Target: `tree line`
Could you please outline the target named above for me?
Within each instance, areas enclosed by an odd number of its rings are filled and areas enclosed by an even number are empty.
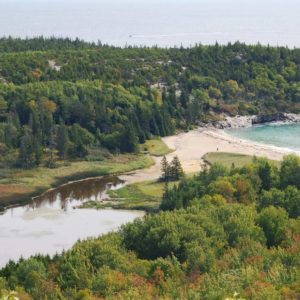
[[[285,209],[290,217],[295,218],[300,217],[300,158],[296,155],[289,155],[284,158],[279,168],[267,159],[255,158],[253,164],[240,169],[233,167],[231,170],[226,168],[221,164],[215,164],[210,169],[206,169],[197,176],[193,178],[185,178],[177,185],[165,192],[161,206],[161,210],[172,210],[188,207],[195,198],[201,199],[204,196],[211,201],[221,203],[225,202],[236,203],[242,203],[246,205],[254,205],[260,210],[271,205]]]
[[[131,47],[121,48],[75,40],[38,37],[34,39],[23,39],[0,38],[0,150],[2,159],[1,164],[7,163],[11,166],[32,167],[42,164],[51,166],[56,159],[86,159],[98,153],[93,159],[101,158],[106,153],[137,152],[139,144],[155,135],[162,136],[174,133],[175,129],[186,130],[197,123],[218,120],[224,115],[269,114],[281,111],[292,112],[300,112],[300,50],[257,45],[249,46],[238,42],[233,44],[208,46],[196,45],[190,48],[178,48],[162,49],[155,47]]]
[[[32,85],[18,86],[6,86],[4,98],[9,99],[8,108],[4,115],[5,122],[0,123],[0,150],[3,154],[2,159],[3,164],[28,168],[37,166],[42,163],[52,167],[57,159],[63,160],[72,159],[101,159],[108,152],[112,153],[139,152],[139,143],[143,143],[152,136],[165,136],[173,133],[175,127],[168,111],[167,103],[161,105],[154,99],[155,95],[151,93],[150,101],[145,96],[146,91],[138,90],[131,92],[122,87],[96,82],[81,82],[75,83],[58,81],[60,82],[36,83]]]

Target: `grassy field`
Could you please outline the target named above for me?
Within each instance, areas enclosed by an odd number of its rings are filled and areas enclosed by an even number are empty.
[[[54,169],[43,168],[43,167],[31,170],[13,169],[12,170],[0,169],[0,208],[8,205],[27,201],[33,196],[37,195],[50,188],[60,185],[69,181],[98,176],[122,173],[151,166],[154,162],[150,156],[142,155],[119,155],[107,160],[96,162],[83,161],[70,163],[66,165],[62,164]]]
[[[155,139],[154,139],[146,141],[142,146],[141,144],[141,150],[144,151],[148,152],[150,155],[157,156],[161,156],[165,155],[174,151],[174,150],[171,149],[159,138]]]
[[[220,163],[230,168],[233,164],[237,167],[241,167],[247,164],[250,164],[253,160],[253,156],[246,155],[234,153],[216,152],[212,152],[204,155],[203,158],[207,163],[211,165],[215,163]],[[279,166],[280,162],[276,161],[272,161],[275,165]]]
[[[161,182],[153,181],[147,181],[126,186],[118,190],[112,191],[109,192],[110,199],[106,203],[94,201],[86,202],[81,208],[94,208],[99,209],[107,207],[112,207],[118,209],[138,209],[148,211],[155,211],[158,207],[161,201],[164,189],[165,184]],[[172,187],[177,182],[172,182],[174,183],[169,183],[169,187]]]

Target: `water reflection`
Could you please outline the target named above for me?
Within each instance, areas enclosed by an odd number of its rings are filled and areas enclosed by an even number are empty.
[[[91,200],[99,201],[108,198],[107,191],[121,188],[125,183],[117,177],[104,177],[102,178],[96,178],[73,182],[63,185],[55,189],[51,190],[47,192],[41,196],[34,198],[32,202],[27,206],[30,208],[39,208],[45,206],[52,206],[58,207],[63,210],[67,210],[76,206],[80,203]]]
[[[144,215],[143,211],[131,211],[107,209],[100,210],[88,209],[72,209],[87,200],[102,200],[106,198],[108,190],[120,188],[124,185],[124,182],[115,177],[104,177],[102,178],[90,179],[71,183],[50,191],[41,196],[36,198],[29,204],[23,206],[7,209],[0,217],[0,267],[4,266],[10,259],[17,260],[22,256],[26,258],[37,253],[53,255],[69,248],[79,239],[84,239],[88,237],[94,237],[117,229],[122,225]]]

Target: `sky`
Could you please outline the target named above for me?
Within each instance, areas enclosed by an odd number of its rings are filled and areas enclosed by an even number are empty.
[[[89,41],[96,41],[100,40],[106,43],[123,46],[128,43],[136,45],[156,45],[165,46],[185,44],[190,45],[199,42],[206,44],[215,43],[216,40],[222,43],[239,40],[248,43],[258,43],[276,45],[300,47],[300,0],[146,0],[0,0],[0,36],[10,35],[20,37],[35,36],[40,35],[79,38]],[[136,38],[127,38],[132,35]]]

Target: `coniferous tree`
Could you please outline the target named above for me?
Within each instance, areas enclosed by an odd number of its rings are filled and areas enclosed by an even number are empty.
[[[11,116],[9,116],[6,124],[4,128],[4,141],[7,146],[11,148],[16,148],[18,144],[18,137],[19,135],[18,130],[13,124]]]
[[[41,164],[43,157],[43,147],[40,141],[34,136],[33,135],[34,150],[35,160],[35,164],[37,167],[40,163]]]
[[[69,146],[69,137],[67,128],[63,121],[61,120],[57,130],[56,142],[59,155],[61,159],[66,160]]]
[[[166,158],[166,156],[163,156],[161,163],[161,173],[162,173],[161,177],[162,181],[167,182],[169,179],[170,167],[168,162]]]
[[[36,139],[40,142],[42,142],[43,138],[42,140],[43,135],[42,130],[40,119],[40,117],[37,111],[35,110],[34,110],[31,115],[30,118],[30,124],[32,131],[32,132]]]
[[[119,149],[123,152],[127,152],[136,153],[139,151],[138,139],[135,133],[133,126],[130,124],[128,128],[124,131],[121,142],[121,149]]]
[[[171,162],[170,167],[170,176],[172,180],[179,180],[184,174],[183,169],[181,165],[181,163],[178,157],[179,156],[175,156]]]
[[[40,159],[40,148],[30,130],[26,128],[25,131],[24,135],[21,137],[20,141],[19,162],[20,166],[27,169],[35,166],[39,163]]]
[[[189,95],[187,90],[183,89],[180,96],[180,102],[183,108],[185,109],[187,108],[187,104],[189,100]]]
[[[264,190],[270,190],[270,189],[272,185],[272,181],[271,172],[272,170],[270,165],[267,161],[265,162],[259,166],[258,173],[259,176],[261,180],[261,188]]]
[[[160,205],[160,209],[165,210],[167,210],[172,209],[172,205],[170,205],[169,190],[168,181],[166,181],[164,186],[164,190],[161,204]]]
[[[7,111],[8,106],[6,101],[0,96],[0,121],[4,120],[3,121],[6,119]]]
[[[55,150],[57,145],[56,143],[55,136],[55,132],[54,127],[50,129],[49,145],[48,143],[49,151],[49,158],[47,164],[48,168],[54,168],[55,166]]]

